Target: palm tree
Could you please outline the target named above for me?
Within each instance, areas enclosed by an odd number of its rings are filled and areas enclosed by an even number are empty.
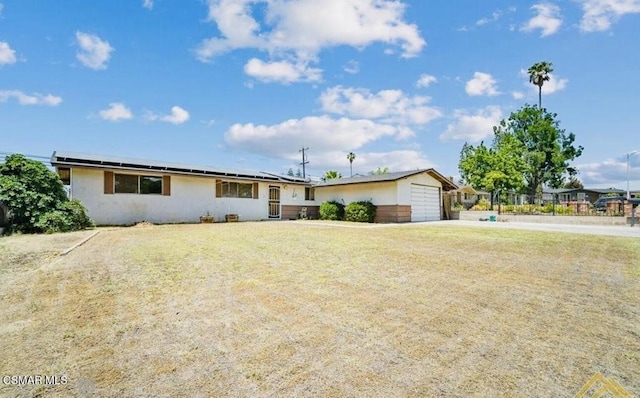
[[[352,164],[354,160],[356,157],[355,153],[351,152],[349,152],[347,156],[348,161],[349,159],[350,165],[350,175],[352,178],[353,174],[352,169]]]
[[[553,71],[552,63],[544,61],[533,64],[528,70],[530,84],[531,83],[538,86],[539,90],[539,109],[541,109],[541,95],[542,87],[545,82],[550,80],[550,75]]]
[[[325,181],[333,179],[337,179],[342,177],[342,176],[338,171],[334,170],[328,170],[330,171],[326,171],[324,176],[323,179]]]

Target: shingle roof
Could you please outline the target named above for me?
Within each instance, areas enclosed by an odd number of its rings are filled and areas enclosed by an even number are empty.
[[[450,180],[431,168],[432,169],[421,169],[408,171],[392,172],[381,174],[361,176],[357,176],[345,178],[332,179],[318,183],[316,186],[320,187],[325,186],[331,186],[366,183],[383,182],[395,181],[421,173],[427,173],[441,182],[443,186],[449,188],[444,190],[456,189],[457,185],[450,181]]]
[[[120,169],[142,171],[153,171],[178,174],[198,175],[202,175],[251,180],[277,181],[290,183],[307,184],[304,180],[299,178],[287,176],[281,176],[270,173],[243,170],[227,169],[177,163],[110,156],[61,151],[55,151],[52,155],[51,160],[51,164],[55,166],[77,166],[99,168]]]

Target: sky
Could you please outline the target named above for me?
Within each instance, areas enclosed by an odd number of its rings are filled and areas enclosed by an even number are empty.
[[[558,0],[549,2],[486,0],[401,0],[68,0],[62,1],[0,0],[0,152],[50,156],[55,150],[138,158],[237,169],[283,173],[300,168],[301,148],[307,148],[307,174],[319,177],[332,168],[347,177],[350,172],[347,153],[354,152],[353,173],[365,174],[381,166],[396,171],[433,167],[443,174],[458,177],[459,154],[464,143],[492,142],[492,127],[526,104],[537,104],[537,87],[530,84],[525,70],[538,61],[552,62],[554,71],[543,89],[542,106],[557,114],[562,128],[576,135],[576,144],[584,147],[583,155],[574,162],[586,187],[626,189],[627,154],[640,148],[640,41],[640,0]],[[631,186],[640,189],[640,153],[629,157]]]

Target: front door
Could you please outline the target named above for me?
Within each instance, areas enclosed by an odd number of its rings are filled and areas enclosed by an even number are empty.
[[[280,187],[276,186],[269,186],[269,218],[278,219],[280,218]]]

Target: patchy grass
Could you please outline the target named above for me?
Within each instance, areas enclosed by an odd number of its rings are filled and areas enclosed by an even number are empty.
[[[633,394],[640,395],[640,246],[638,239],[505,230],[492,230],[429,225],[382,228],[344,228],[312,222],[154,226],[107,230],[64,257],[57,257],[46,239],[72,235],[0,238],[3,262],[0,268],[0,352],[4,353],[0,374],[68,375],[69,383],[55,386],[0,386],[0,395],[44,393],[48,396],[260,396],[264,395],[383,396],[571,396],[597,371],[614,378]]]

